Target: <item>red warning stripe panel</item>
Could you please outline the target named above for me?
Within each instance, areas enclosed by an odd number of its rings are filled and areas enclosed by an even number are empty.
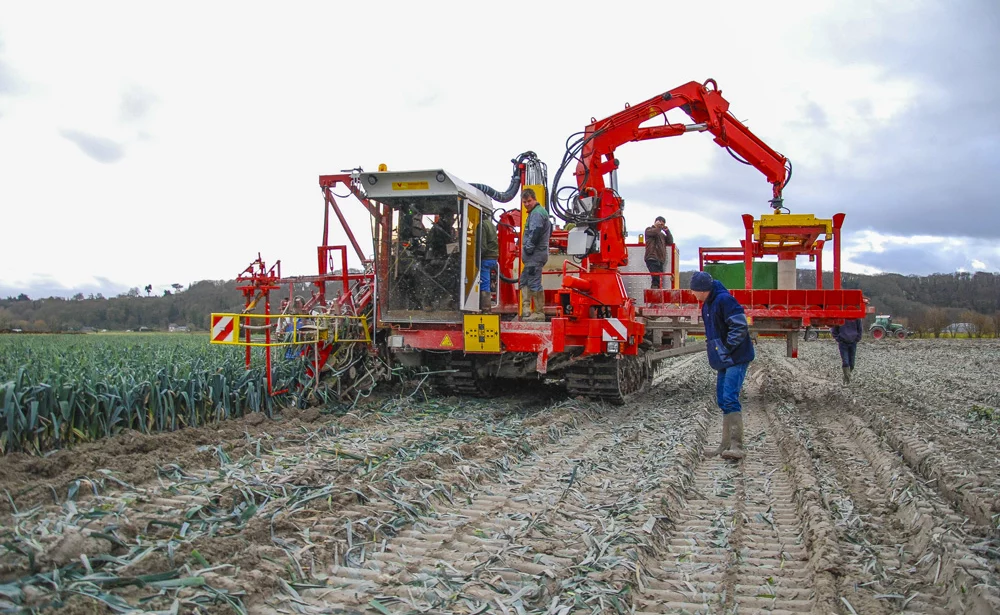
[[[602,341],[626,341],[628,338],[628,330],[626,324],[619,319],[615,318],[612,318],[601,321],[602,337]]]
[[[229,316],[214,316],[212,324],[212,340],[215,342],[234,342],[234,334],[235,322],[233,317]]]

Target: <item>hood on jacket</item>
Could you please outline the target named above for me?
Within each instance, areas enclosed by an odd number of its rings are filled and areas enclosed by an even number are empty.
[[[709,295],[706,299],[705,303],[710,303],[716,299],[723,294],[730,294],[727,288],[718,280],[713,280],[712,285],[712,289]]]

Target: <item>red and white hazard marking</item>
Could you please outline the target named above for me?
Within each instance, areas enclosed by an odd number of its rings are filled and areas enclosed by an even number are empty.
[[[226,342],[235,342],[235,326],[234,317],[230,316],[212,316],[212,341],[221,343]]]
[[[615,317],[610,319],[606,319],[601,322],[602,332],[602,341],[626,341],[628,336],[627,326]]]

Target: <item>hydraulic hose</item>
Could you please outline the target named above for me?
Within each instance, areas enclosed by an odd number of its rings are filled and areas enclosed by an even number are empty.
[[[513,171],[509,187],[502,193],[495,189],[485,184],[473,183],[471,185],[480,190],[492,199],[501,203],[506,203],[511,201],[518,194],[520,186],[520,164],[527,159],[538,158],[534,152],[528,151],[511,160],[513,167]]]
[[[474,183],[470,184],[475,188],[479,189],[492,199],[502,203],[506,203],[512,200],[517,194],[520,183],[520,177],[519,172],[515,171],[514,175],[512,176],[511,183],[507,190],[502,193],[491,187],[484,184]]]

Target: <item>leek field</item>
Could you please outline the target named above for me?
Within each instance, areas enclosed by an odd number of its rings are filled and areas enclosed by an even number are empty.
[[[76,335],[0,335],[0,454],[16,451],[38,454],[77,443],[92,441],[129,430],[150,433],[202,425],[251,412],[270,412],[276,407],[292,403],[291,398],[268,398],[263,357],[255,356],[252,370],[246,370],[242,348],[210,346],[207,335],[143,334]],[[302,375],[301,362],[275,360],[275,390],[295,387]]]

